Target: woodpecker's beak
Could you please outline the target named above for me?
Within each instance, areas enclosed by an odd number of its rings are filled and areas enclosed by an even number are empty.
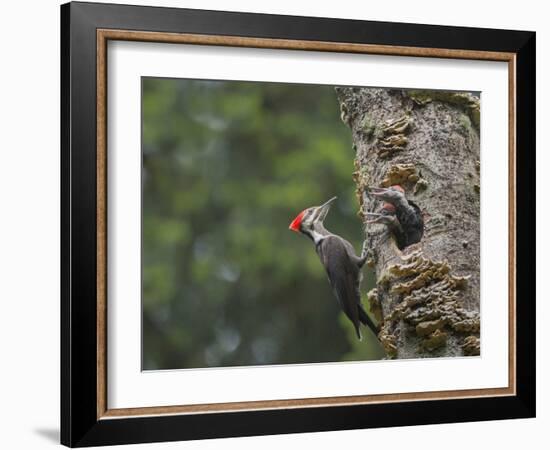
[[[384,199],[385,194],[387,194],[389,190],[391,189],[387,188],[372,187],[368,189],[368,193],[376,198],[383,199]]]
[[[365,221],[366,224],[378,223],[380,222],[382,217],[385,217],[381,214],[377,213],[366,213],[365,216],[368,220]]]
[[[391,226],[400,228],[399,223],[395,215],[391,215],[374,213],[367,213],[366,216],[370,219],[365,221],[366,224],[379,224],[384,225],[387,227]]]
[[[317,208],[315,222],[319,222],[323,223],[323,222],[327,215],[330,209],[331,205],[332,202],[337,199],[337,197],[333,197],[322,205]]]
[[[396,202],[400,198],[404,197],[402,190],[399,190],[393,187],[387,188],[382,188],[374,187],[369,189],[369,194],[373,196],[376,199],[387,202],[392,203]]]
[[[391,224],[394,220],[396,220],[394,216],[392,215],[388,215],[376,213],[366,213],[366,218],[369,219],[364,222],[367,224],[382,224],[387,225]]]
[[[391,203],[393,203],[398,200],[405,197],[404,190],[400,185],[394,185],[388,188],[373,187],[369,188],[367,192],[375,198],[381,200]]]

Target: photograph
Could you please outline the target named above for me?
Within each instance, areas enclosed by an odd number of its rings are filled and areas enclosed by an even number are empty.
[[[481,93],[374,86],[341,86],[272,82],[145,77],[141,77],[141,140],[142,162],[141,250],[142,371],[157,370],[438,358],[473,357],[480,355],[480,131]]]

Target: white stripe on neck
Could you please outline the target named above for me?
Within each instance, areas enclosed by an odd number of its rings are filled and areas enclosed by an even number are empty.
[[[314,230],[312,230],[311,233],[312,238],[313,238],[315,245],[317,245],[323,240],[327,238],[329,236],[323,235]]]

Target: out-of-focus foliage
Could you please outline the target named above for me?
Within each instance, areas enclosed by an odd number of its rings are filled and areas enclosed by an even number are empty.
[[[382,353],[373,336],[364,328],[364,341],[358,342],[349,323],[340,312],[312,243],[304,237],[288,230],[289,222],[304,208],[320,204],[336,194],[339,198],[326,221],[327,228],[348,238],[359,251],[361,234],[352,178],[353,156],[350,133],[339,120],[338,106],[333,87],[269,83],[209,81],[144,78],[142,103],[143,133],[143,369],[161,369],[267,364],[305,363],[380,358]]]

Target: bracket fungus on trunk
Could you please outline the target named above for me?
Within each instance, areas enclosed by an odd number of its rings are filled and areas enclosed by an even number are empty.
[[[480,355],[479,276],[480,201],[479,144],[479,97],[472,93],[346,87],[336,89],[344,122],[350,127],[356,152],[354,178],[359,206],[359,215],[365,226],[365,245],[369,250],[368,266],[374,270],[377,280],[376,287],[367,294],[371,313],[381,324],[380,340],[388,356],[392,358],[410,358],[444,356]],[[401,186],[408,202],[418,206],[423,218],[424,227],[421,241],[401,248],[385,227],[368,220],[368,215],[376,212],[379,202],[368,192],[371,187],[390,187]]]

